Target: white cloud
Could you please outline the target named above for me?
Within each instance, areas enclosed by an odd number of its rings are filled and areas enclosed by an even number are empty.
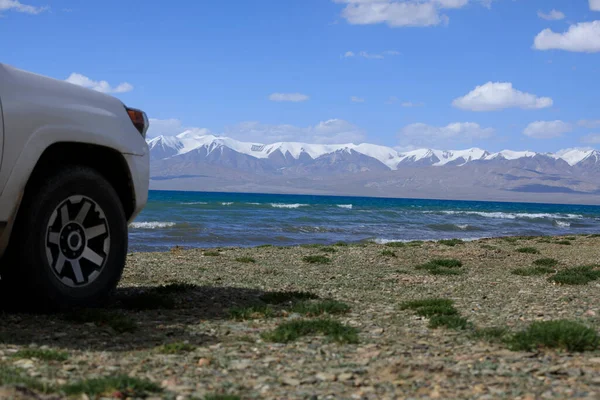
[[[342,16],[349,24],[363,25],[384,23],[391,27],[420,26],[433,26],[447,23],[449,19],[446,15],[442,14],[440,10],[449,9],[457,9],[462,8],[469,4],[470,0],[333,0],[335,3],[346,4],[342,12]],[[480,3],[489,7],[491,0],[479,0]]]
[[[600,134],[590,134],[581,138],[581,140],[583,143],[592,144],[600,144]]]
[[[561,20],[565,18],[565,14],[563,12],[553,9],[549,12],[545,13],[542,11],[538,11],[537,15],[541,18],[547,20]]]
[[[350,100],[353,102],[360,103],[366,102],[365,101],[365,99],[360,97],[355,96],[351,96]]]
[[[443,127],[437,127],[421,123],[417,123],[406,126],[400,130],[401,145],[405,148],[410,145],[415,146],[428,146],[433,145],[443,147],[457,143],[465,143],[480,139],[486,139],[492,137],[496,131],[492,128],[482,128],[479,124],[471,122],[464,122],[460,123],[456,122]]]
[[[600,0],[589,0],[589,5],[591,10],[594,11],[600,11]]]
[[[575,52],[585,52],[589,53],[600,52],[600,21],[594,21],[590,22],[584,22],[572,25],[569,27],[568,31],[561,33],[557,33],[549,29],[542,30],[535,38],[533,47],[538,50],[550,50],[554,49]]]
[[[403,107],[408,107],[406,108],[415,107],[420,107],[424,106],[424,103],[420,102],[416,102],[406,101],[407,102],[402,102],[401,105]]]
[[[76,73],[72,73],[66,80],[67,82],[88,88],[104,93],[122,93],[129,92],[133,90],[133,86],[128,83],[122,83],[115,87],[113,87],[106,81],[94,81],[87,77],[83,75]]]
[[[303,127],[299,127],[291,125],[276,125],[262,124],[258,122],[245,122],[225,129],[225,136],[247,141],[251,141],[263,143],[272,143],[282,141],[291,141],[322,144],[343,143],[347,143],[351,142],[358,143],[364,141],[365,133],[362,129],[346,121],[338,119],[331,119],[319,123],[313,126]]]
[[[514,89],[512,83],[504,82],[489,82],[485,84],[477,87],[466,95],[453,101],[453,106],[464,110],[477,111],[492,111],[510,108],[533,109],[541,109],[553,106],[553,100],[548,97],[541,97]]]
[[[23,4],[17,0],[0,0],[0,13],[3,11],[14,11],[23,13],[34,14],[39,14],[49,9],[46,7],[39,7]]]
[[[147,137],[154,137],[162,135],[167,136],[173,136],[181,133],[187,129],[183,127],[181,120],[176,119],[169,119],[163,120],[150,118],[149,123],[150,121],[150,126],[147,133]]]
[[[539,139],[547,139],[559,137],[566,133],[571,132],[573,129],[572,125],[568,123],[558,120],[553,121],[538,121],[530,123],[524,130],[523,134],[529,137]]]
[[[383,59],[387,56],[395,56],[400,55],[400,52],[393,50],[388,50],[381,53],[370,53],[365,51],[361,51],[357,53],[351,51],[347,51],[343,56],[343,58],[361,57],[368,59]]]
[[[299,93],[274,93],[269,96],[270,101],[281,102],[301,102],[309,100],[309,96]]]
[[[583,127],[591,129],[595,128],[600,127],[600,120],[580,120],[579,122],[578,120],[578,125]]]

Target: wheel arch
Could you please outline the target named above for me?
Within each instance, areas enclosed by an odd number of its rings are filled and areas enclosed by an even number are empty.
[[[51,145],[43,152],[35,166],[27,182],[24,192],[24,198],[30,195],[40,183],[60,169],[71,165],[84,166],[94,169],[104,177],[115,189],[119,197],[127,218],[133,214],[135,206],[135,193],[132,184],[131,172],[125,159],[120,152],[105,146],[68,142],[59,142]]]

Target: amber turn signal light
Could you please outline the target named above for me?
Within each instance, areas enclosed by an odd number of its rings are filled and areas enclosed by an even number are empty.
[[[140,133],[145,138],[149,126],[149,122],[145,112],[135,109],[130,108],[126,108],[128,114],[133,124]]]

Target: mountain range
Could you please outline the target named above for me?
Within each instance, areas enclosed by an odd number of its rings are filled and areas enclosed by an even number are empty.
[[[151,159],[151,187],[157,189],[286,193],[435,198],[512,201],[560,202],[596,204],[600,193],[600,151],[573,149],[554,154],[507,150],[492,152],[477,148],[455,151],[428,149],[420,149],[404,152],[388,147],[371,144],[313,144],[290,142],[267,144],[243,142],[229,138],[203,134],[190,130],[175,136],[159,136],[148,140]]]

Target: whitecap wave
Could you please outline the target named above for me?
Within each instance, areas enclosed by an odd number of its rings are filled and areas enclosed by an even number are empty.
[[[555,220],[554,223],[559,227],[563,227],[567,228],[571,226],[571,223],[566,221]]]
[[[353,207],[353,205],[351,204],[338,204],[337,207],[345,209],[352,209]]]
[[[261,203],[251,202],[250,203],[246,203],[246,204],[251,205],[261,205]]]
[[[235,204],[232,202],[222,202],[221,205],[225,206],[229,206]]]
[[[275,203],[271,203],[271,206],[275,208],[295,209],[298,208],[308,206],[308,204],[293,204]]]
[[[206,202],[183,202],[179,204],[186,205],[205,205],[209,203]]]
[[[469,227],[469,225],[467,224],[458,224],[456,225],[459,229],[463,230],[467,230]]]
[[[174,222],[164,222],[153,221],[149,222],[133,222],[128,226],[134,229],[156,229],[173,227],[177,224]]]
[[[519,219],[582,219],[583,215],[573,214],[538,213],[518,213],[496,212],[465,211],[426,211],[423,213],[439,213],[449,215],[475,215],[488,218],[505,219],[512,219],[510,220]]]

